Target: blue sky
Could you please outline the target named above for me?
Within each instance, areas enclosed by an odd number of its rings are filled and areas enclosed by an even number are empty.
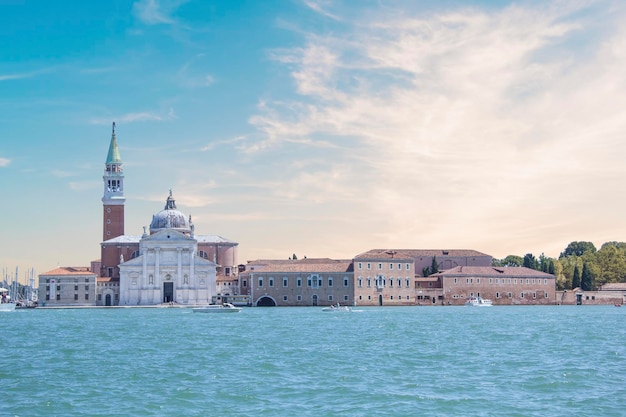
[[[198,234],[217,234],[239,242],[239,260],[297,256],[347,258],[372,248],[472,248],[499,257],[529,253],[557,256],[572,240],[589,240],[596,244],[625,239],[624,204],[626,102],[626,9],[621,1],[360,1],[298,0],[271,1],[151,0],[103,2],[0,0],[0,128],[0,182],[3,194],[3,233],[0,242],[0,266],[10,271],[34,267],[38,274],[62,265],[85,265],[99,257],[102,211],[102,174],[114,120],[125,170],[126,234],[137,234],[163,206],[170,187],[181,211],[192,215]]]

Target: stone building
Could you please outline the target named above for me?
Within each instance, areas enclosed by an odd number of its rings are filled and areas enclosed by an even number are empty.
[[[335,260],[326,258],[310,259],[305,258],[300,260],[262,260],[250,261],[241,269],[239,276],[240,292],[249,296],[253,306],[328,306],[334,304],[352,305],[354,301],[354,276],[351,260]]]
[[[432,297],[423,302],[428,302],[449,305],[463,305],[468,299],[476,297],[491,299],[494,305],[552,305],[556,303],[556,285],[554,275],[524,267],[491,267],[459,266],[427,277],[435,282],[437,289],[430,289]]]
[[[60,267],[38,275],[38,295],[39,305],[48,307],[57,306],[92,306],[96,305],[96,280],[97,276],[87,267]]]

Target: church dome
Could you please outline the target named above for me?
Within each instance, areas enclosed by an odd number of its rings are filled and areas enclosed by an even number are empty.
[[[150,233],[152,234],[163,229],[173,229],[186,234],[191,233],[192,227],[189,219],[181,212],[177,210],[175,202],[170,189],[170,193],[166,201],[165,209],[154,215],[150,227]]]

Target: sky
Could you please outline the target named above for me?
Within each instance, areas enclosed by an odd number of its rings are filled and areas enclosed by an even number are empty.
[[[528,1],[272,0],[112,0],[107,2],[0,0],[0,172],[1,208],[0,267],[9,274],[43,273],[59,266],[85,266],[101,256],[103,169],[114,123],[125,173],[125,234],[140,235],[163,205],[171,188],[179,210],[192,216],[197,234],[216,234],[239,243],[239,263],[261,258],[316,257],[347,259],[373,248],[422,249],[472,249],[500,258],[529,253],[557,257],[571,241],[626,241],[624,178],[626,174],[626,3],[606,0]]]

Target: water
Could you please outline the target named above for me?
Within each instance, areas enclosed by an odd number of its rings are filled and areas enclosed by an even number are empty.
[[[237,314],[193,314],[189,309],[151,309],[27,310],[0,314],[3,336],[0,340],[0,416],[384,416],[449,415],[462,416],[626,416],[626,309],[609,306],[555,306],[551,307],[407,307],[367,308],[351,313],[322,313],[319,308],[248,308]]]

